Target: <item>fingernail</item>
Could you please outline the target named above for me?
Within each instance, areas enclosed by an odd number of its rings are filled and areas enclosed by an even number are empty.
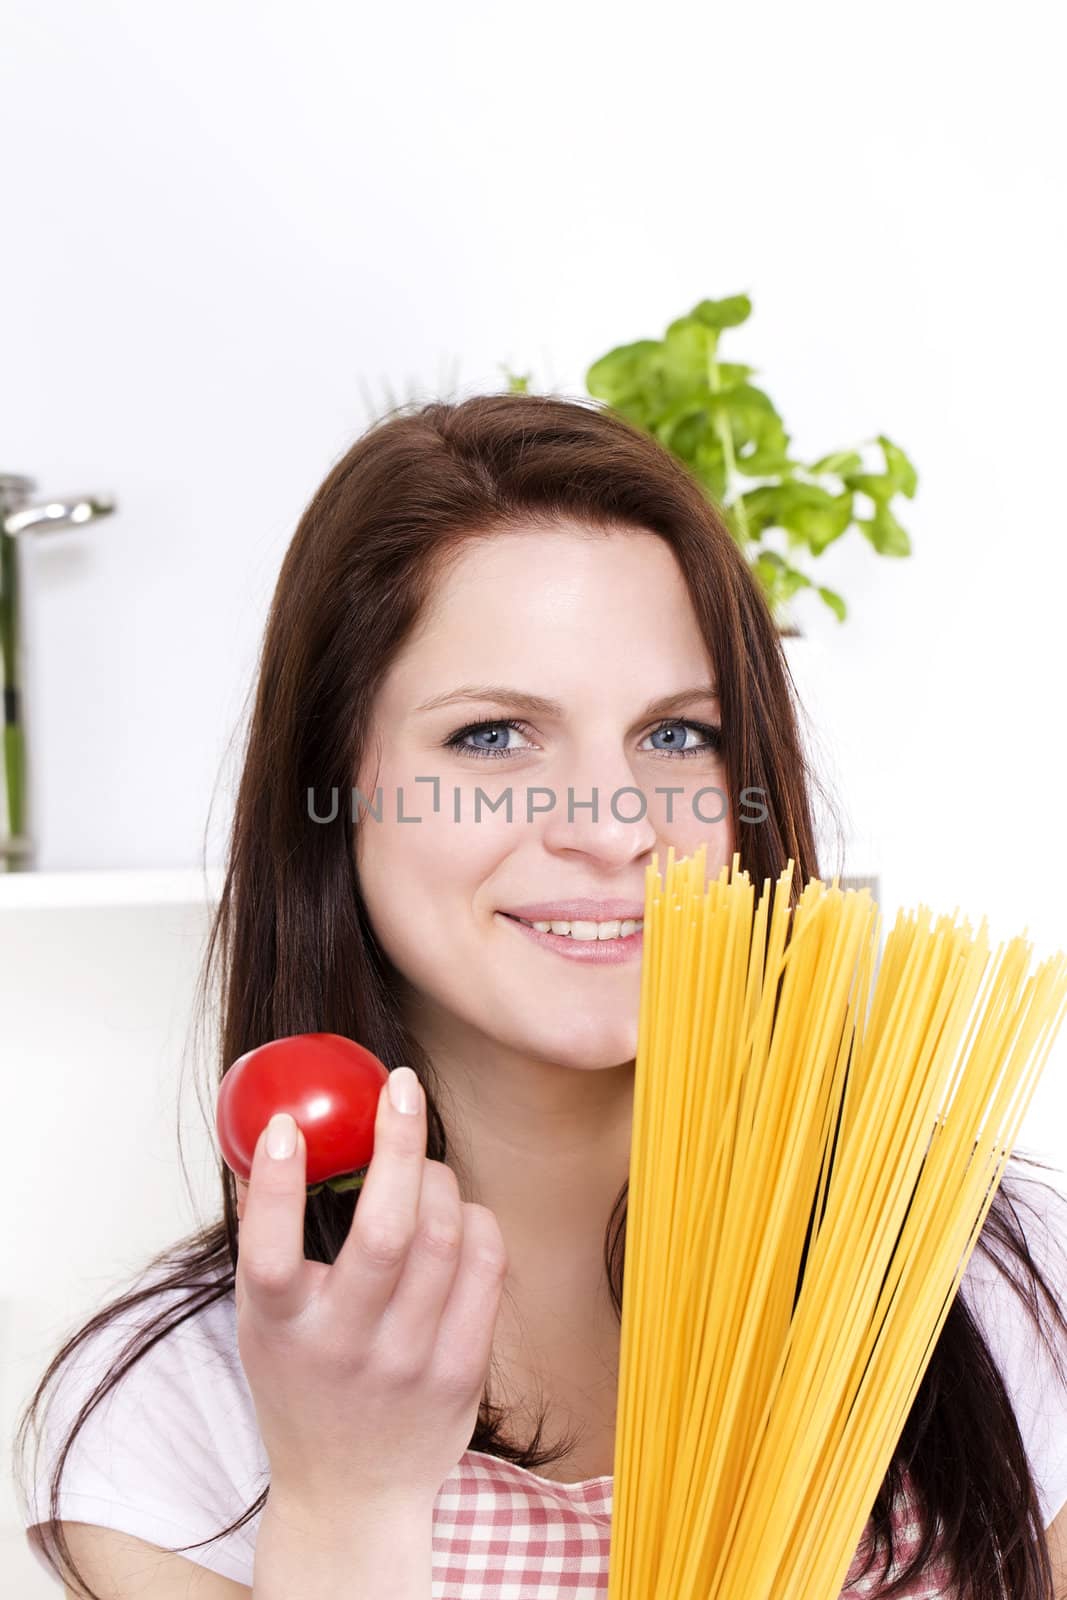
[[[273,1115],[268,1124],[266,1139],[266,1148],[269,1156],[276,1159],[283,1159],[292,1156],[296,1148],[296,1124],[294,1119],[289,1113],[280,1112]]]
[[[421,1093],[418,1079],[411,1067],[403,1066],[393,1069],[389,1074],[388,1089],[391,1102],[395,1109],[406,1114],[417,1113],[420,1109],[421,1101],[420,1097]]]

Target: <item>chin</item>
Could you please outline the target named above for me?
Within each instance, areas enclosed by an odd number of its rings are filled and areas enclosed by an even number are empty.
[[[637,1045],[636,1032],[620,1039],[617,1028],[611,1028],[600,1038],[588,1037],[577,1040],[572,1032],[556,1041],[540,1039],[531,1041],[532,1052],[555,1065],[577,1071],[596,1071],[611,1070],[634,1061]]]

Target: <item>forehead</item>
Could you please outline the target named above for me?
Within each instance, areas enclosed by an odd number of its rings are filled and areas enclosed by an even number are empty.
[[[638,661],[646,672],[650,655],[659,658],[668,674],[673,667],[708,665],[708,653],[678,561],[664,539],[640,529],[603,530],[567,523],[559,528],[521,527],[465,540],[441,571],[423,615],[395,665],[426,666],[444,657],[451,666],[460,652],[472,671],[481,663],[521,661],[537,653],[545,665],[566,653],[571,662],[603,660],[605,650],[616,665],[626,658]]]

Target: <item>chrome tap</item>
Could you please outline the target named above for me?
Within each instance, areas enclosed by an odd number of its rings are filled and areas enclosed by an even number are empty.
[[[117,509],[113,497],[100,495],[82,496],[31,504],[37,486],[35,480],[24,476],[0,474],[0,682],[3,688],[3,762],[0,771],[0,871],[18,870],[32,865],[33,844],[25,828],[25,731],[22,720],[19,597],[17,538],[31,533],[36,535],[76,529]]]

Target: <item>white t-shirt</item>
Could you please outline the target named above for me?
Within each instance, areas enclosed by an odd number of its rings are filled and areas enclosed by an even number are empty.
[[[269,1482],[269,1467],[237,1348],[235,1307],[231,1294],[182,1324],[136,1363],[85,1423],[66,1462],[59,1500],[59,1517],[120,1529],[157,1546],[170,1547],[213,1536],[254,1501]],[[473,1578],[482,1522],[499,1544],[501,1528],[530,1525],[538,1530],[541,1569],[546,1567],[543,1540],[546,1525],[558,1528],[558,1557],[549,1556],[544,1579],[527,1592],[554,1597],[565,1572],[568,1596],[603,1594],[610,1523],[611,1477],[561,1484],[479,1452],[468,1451],[444,1484],[434,1508],[434,1596],[456,1597],[490,1592]],[[996,1268],[976,1251],[969,1261],[960,1290],[986,1334],[1013,1401],[1038,1489],[1045,1527],[1067,1501],[1067,1392],[1026,1310]],[[48,1474],[68,1422],[116,1357],[135,1326],[135,1312],[91,1338],[65,1368],[48,1414],[39,1468],[24,1521],[27,1526],[46,1517]],[[1067,1305],[1067,1198],[1028,1176],[1014,1179],[1011,1192],[1021,1198],[1020,1217],[1034,1257]],[[259,1514],[220,1541],[183,1552],[186,1558],[250,1587]],[[587,1587],[574,1587],[574,1574],[588,1574]],[[471,1586],[467,1582],[458,1549],[470,1564]],[[170,1290],[165,1303],[178,1304],[182,1296]],[[163,1298],[152,1298],[152,1315],[162,1309]],[[51,1572],[36,1545],[31,1546],[43,1566]]]

